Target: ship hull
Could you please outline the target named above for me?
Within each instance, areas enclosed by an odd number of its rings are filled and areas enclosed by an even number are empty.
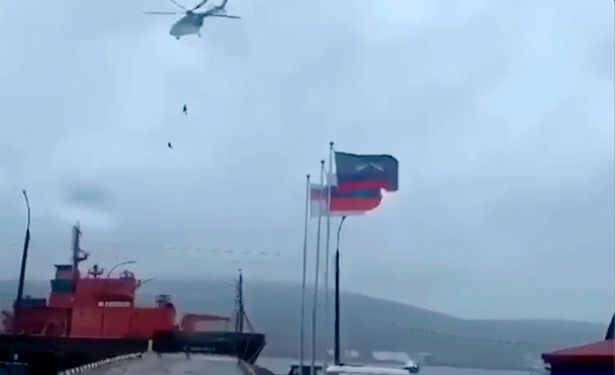
[[[249,363],[254,363],[265,345],[265,335],[258,333],[243,333],[219,331],[213,331],[211,332],[196,332],[192,333],[180,332],[158,332],[154,337],[152,348],[156,353],[175,353],[179,352],[202,353],[237,357]]]
[[[54,337],[38,336],[8,335],[0,335],[0,361],[16,361],[28,364],[29,374],[56,374],[57,372],[121,355],[146,352],[149,341],[138,339],[112,339],[90,338]]]

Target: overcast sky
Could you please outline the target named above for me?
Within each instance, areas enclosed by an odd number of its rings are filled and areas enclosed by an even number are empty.
[[[17,278],[25,218],[21,189],[27,187],[33,210],[30,279],[51,278],[52,264],[69,259],[70,226],[79,219],[84,232],[83,245],[103,267],[128,258],[139,261],[134,268],[143,277],[233,277],[240,266],[249,280],[300,280],[305,173],[317,174],[319,159],[327,156],[328,141],[334,140],[338,150],[360,153],[391,153],[400,160],[400,191],[386,197],[380,209],[371,215],[349,219],[342,235],[343,287],[348,290],[400,301],[464,317],[497,318],[560,318],[605,322],[613,312],[614,264],[613,163],[613,1],[427,0],[368,1],[229,0],[228,12],[242,16],[243,20],[206,19],[202,38],[190,37],[178,41],[167,35],[175,16],[143,16],[142,10],[176,10],[168,0],[54,1],[48,2],[1,1],[0,10],[0,278]],[[186,102],[189,116],[180,112]]]

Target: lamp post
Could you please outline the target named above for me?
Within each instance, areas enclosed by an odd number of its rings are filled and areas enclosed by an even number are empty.
[[[335,316],[334,339],[334,363],[339,366],[340,362],[340,309],[339,286],[340,268],[339,264],[340,256],[339,252],[340,242],[340,237],[342,226],[347,216],[343,216],[340,221],[337,232],[337,239],[335,259]]]
[[[150,277],[152,278],[149,278],[142,280],[138,283],[137,288],[138,288],[147,283],[153,280],[157,280],[156,279],[155,277]]]
[[[125,265],[131,264],[135,264],[137,262],[134,260],[131,260],[127,261],[121,262],[115,265],[109,270],[107,274],[107,278],[110,278],[112,272],[118,267]]]
[[[18,287],[17,296],[15,303],[15,306],[20,306],[22,302],[26,268],[30,238],[30,206],[27,194],[25,188],[22,192],[24,197],[27,210],[27,222],[26,231],[22,256]]]

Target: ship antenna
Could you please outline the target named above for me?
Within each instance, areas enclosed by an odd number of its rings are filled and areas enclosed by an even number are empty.
[[[26,265],[27,261],[29,244],[30,238],[30,216],[31,218],[30,210],[30,206],[27,194],[25,188],[22,192],[24,197],[27,210],[27,222],[25,238],[22,257],[17,295],[17,298],[15,302],[15,306],[20,306],[22,302],[23,297],[23,293],[25,278]]]

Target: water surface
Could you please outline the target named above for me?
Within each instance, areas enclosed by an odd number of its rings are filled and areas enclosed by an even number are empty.
[[[502,370],[469,369],[467,368],[437,367],[428,367],[430,366],[421,368],[420,374],[427,375],[522,375],[539,374],[528,371]],[[291,364],[297,364],[299,361],[295,359],[283,358],[272,358],[264,357],[258,359],[257,364],[270,370],[277,374],[287,374]]]

